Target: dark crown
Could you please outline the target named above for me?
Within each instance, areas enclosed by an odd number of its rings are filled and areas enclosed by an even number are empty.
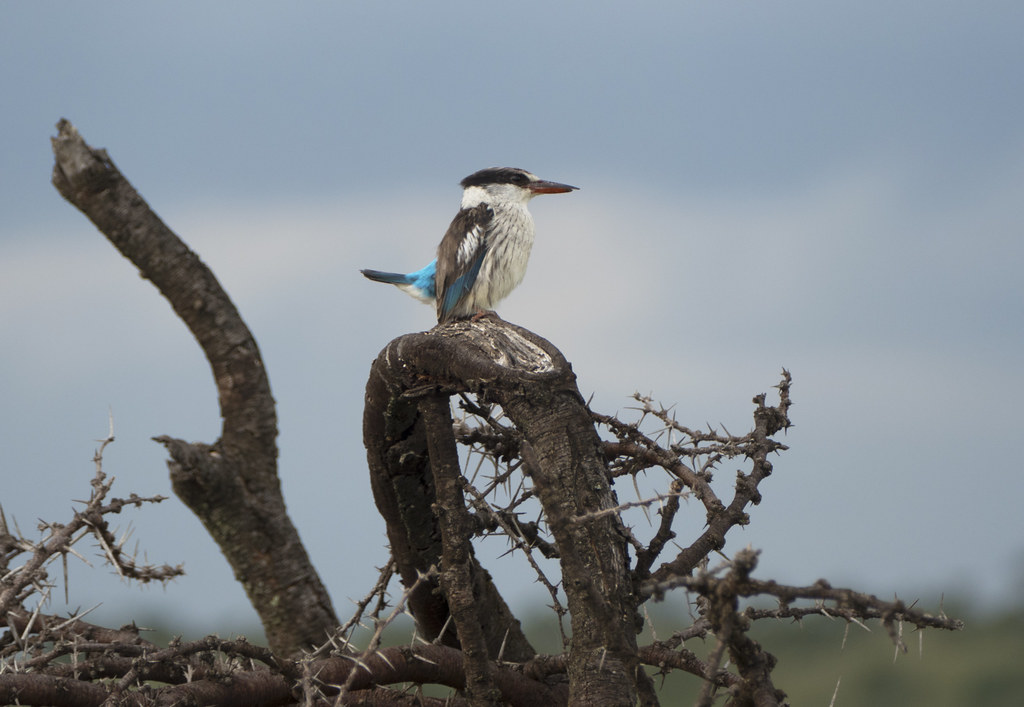
[[[531,181],[529,173],[519,168],[500,167],[491,167],[476,172],[463,179],[460,184],[464,188],[475,186],[484,186],[490,184],[510,184],[524,186]]]

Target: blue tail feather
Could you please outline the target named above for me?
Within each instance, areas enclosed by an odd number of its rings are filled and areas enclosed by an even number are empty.
[[[391,284],[409,284],[409,276],[405,274],[386,272],[369,269],[364,269],[359,271],[366,277],[371,280]]]
[[[428,304],[433,304],[436,298],[436,286],[435,282],[436,268],[436,259],[423,268],[412,273],[406,274],[379,271],[370,269],[364,269],[360,271],[364,276],[371,280],[394,285],[408,294]]]

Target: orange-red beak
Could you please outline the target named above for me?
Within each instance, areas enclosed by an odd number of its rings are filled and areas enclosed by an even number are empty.
[[[577,187],[555,182],[542,180],[526,185],[529,190],[535,194],[549,194],[570,192],[578,189]]]

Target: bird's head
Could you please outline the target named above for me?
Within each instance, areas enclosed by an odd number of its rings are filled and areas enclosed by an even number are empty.
[[[481,203],[513,202],[526,203],[536,195],[569,192],[577,189],[577,187],[541,179],[535,175],[522,169],[505,167],[494,167],[478,171],[462,180],[461,185],[464,190],[462,208],[470,208]]]

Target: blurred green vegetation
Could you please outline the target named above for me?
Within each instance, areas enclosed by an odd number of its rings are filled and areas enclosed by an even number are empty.
[[[909,650],[898,655],[880,622],[867,622],[868,630],[835,618],[809,617],[798,623],[789,621],[760,621],[753,628],[751,636],[779,660],[773,674],[775,685],[786,692],[793,707],[807,705],[827,707],[835,696],[835,707],[869,705],[876,707],[919,705],[934,707],[982,707],[1021,704],[1021,684],[1024,680],[1024,607],[974,617],[960,605],[957,609],[947,602],[946,614],[966,620],[966,630],[957,633],[931,629],[921,632],[905,625],[903,638]],[[702,688],[698,678],[678,672],[662,678],[649,668],[664,706],[692,705]],[[541,610],[528,615],[523,626],[536,648],[543,653],[561,653],[560,641],[552,614]],[[658,639],[664,639],[690,623],[685,605],[668,603],[650,606],[650,622]],[[385,646],[410,642],[412,621],[404,617],[385,633]],[[714,645],[714,638],[689,641],[686,646],[703,657]],[[262,632],[257,626],[238,632],[221,632],[222,637],[244,635],[254,642],[262,642]],[[146,637],[164,646],[170,634],[160,630]],[[165,626],[171,623],[163,619],[139,620],[140,625]],[[365,644],[370,632],[364,632],[354,638],[357,645]],[[206,634],[194,630],[185,632],[186,641]],[[447,695],[445,688],[426,689],[427,694]],[[649,627],[640,638],[641,644],[651,640]]]

